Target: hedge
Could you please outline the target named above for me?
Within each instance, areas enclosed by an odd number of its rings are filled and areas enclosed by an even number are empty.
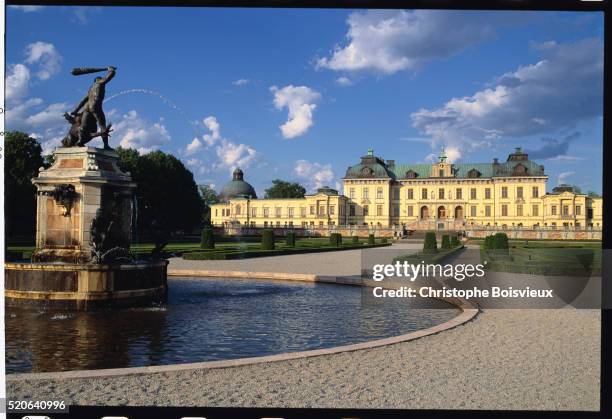
[[[204,228],[202,231],[201,236],[201,240],[200,247],[204,249],[213,249],[215,248],[215,244],[213,230],[210,228]]]
[[[435,232],[426,232],[423,247],[423,252],[428,253],[436,253],[437,251],[437,242]]]
[[[449,235],[443,235],[442,238],[441,248],[444,249],[450,249],[451,247],[450,239]]]
[[[354,244],[358,244],[359,242],[359,237],[357,236],[352,236],[352,243]]]
[[[295,232],[287,232],[285,237],[286,245],[286,246],[291,247],[295,247],[296,236]]]
[[[261,249],[264,250],[274,250],[275,248],[274,235],[272,230],[264,230],[263,232],[262,230],[261,243]]]
[[[458,237],[459,236],[453,235],[451,238],[451,247],[454,248],[462,245],[461,244],[461,243]]]
[[[388,240],[386,239],[388,238],[385,237],[381,238],[380,243],[385,244],[386,244]]]
[[[368,244],[371,245],[375,244],[375,238],[374,234],[369,234],[368,239]]]
[[[330,244],[333,246],[341,246],[342,242],[342,235],[339,233],[331,233],[330,236]]]

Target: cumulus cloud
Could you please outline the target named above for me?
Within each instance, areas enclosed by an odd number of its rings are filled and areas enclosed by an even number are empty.
[[[249,81],[251,80],[242,78],[234,81],[231,83],[235,86],[242,86],[247,84],[251,82]]]
[[[494,34],[492,22],[493,17],[480,14],[455,11],[430,11],[426,10],[400,11],[373,10],[364,12],[357,12],[350,14],[347,20],[348,30],[346,37],[348,41],[344,46],[337,45],[329,57],[319,58],[316,62],[316,67],[340,71],[358,71],[363,70],[386,74],[392,74],[400,71],[417,69],[426,62],[436,59],[447,58],[460,52],[470,46],[490,38]]]
[[[208,116],[203,120],[204,126],[211,132],[203,135],[204,142],[209,146],[213,146],[217,141],[221,139],[220,130],[220,125],[217,120],[215,116]]]
[[[55,103],[48,106],[40,112],[30,115],[25,119],[25,123],[32,127],[36,127],[54,125],[68,125],[63,117],[63,113],[69,109],[69,105],[66,103]]]
[[[201,141],[197,138],[195,138],[186,146],[185,153],[186,155],[190,155],[196,153],[200,150],[202,149],[203,145]]]
[[[28,93],[30,77],[30,71],[24,64],[16,64],[14,65],[9,65],[8,71],[6,77],[5,83],[6,89],[5,93],[7,102],[24,97]]]
[[[557,184],[561,184],[566,183],[568,178],[575,174],[575,172],[573,171],[565,171],[567,172],[562,172],[558,174],[557,179]]]
[[[588,39],[568,44],[550,44],[538,50],[543,56],[537,63],[520,67],[499,77],[493,85],[466,97],[451,99],[440,108],[420,110],[411,114],[412,126],[432,138],[432,147],[437,150],[442,145],[447,145],[447,153],[454,149],[459,158],[462,153],[489,147],[497,140],[504,138],[515,138],[542,135],[550,136],[573,129],[579,121],[600,117],[602,113],[603,69],[603,45],[599,39]],[[563,152],[566,143],[562,142],[547,141],[549,147]]]
[[[138,150],[141,155],[158,149],[171,141],[171,136],[164,125],[162,120],[152,123],[139,116],[135,110],[131,110],[120,117],[120,121],[112,125],[114,132],[111,134],[115,141],[118,141],[120,146],[124,148],[132,148]]]
[[[343,87],[350,86],[353,84],[352,80],[349,78],[345,76],[340,76],[342,77],[338,77],[335,81],[336,84]]]
[[[293,171],[299,179],[306,185],[308,190],[312,191],[324,186],[333,185],[337,187],[337,182],[334,182],[335,176],[331,164],[322,164],[315,162],[310,162],[306,160],[297,160]]]
[[[42,80],[47,80],[60,71],[61,67],[62,58],[53,44],[39,41],[28,45],[26,48],[26,58],[25,62],[30,65],[38,64],[38,69],[36,76]]]
[[[237,167],[245,168],[251,165],[256,159],[258,155],[255,149],[245,144],[237,144],[225,139],[221,139],[220,143],[216,148],[216,153],[218,157],[218,161],[215,165],[216,168],[226,168],[232,171]]]
[[[320,93],[306,86],[297,86],[289,85],[279,89],[276,85],[269,88],[274,95],[274,105],[279,110],[286,108],[288,109],[288,121],[279,127],[284,138],[289,139],[297,137],[306,133],[313,124],[313,113],[316,108],[316,103],[321,97]]]

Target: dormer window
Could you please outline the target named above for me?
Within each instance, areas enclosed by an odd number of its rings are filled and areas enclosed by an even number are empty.
[[[467,174],[468,176],[468,178],[477,178],[481,176],[481,174],[477,169],[473,168],[469,170]]]
[[[413,179],[417,177],[417,173],[416,172],[412,170],[408,170],[405,174],[405,178],[409,179]]]
[[[518,163],[514,168],[513,175],[526,175],[528,170],[527,171],[527,167],[521,163]]]

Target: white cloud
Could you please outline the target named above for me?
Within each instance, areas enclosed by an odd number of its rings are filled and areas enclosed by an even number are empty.
[[[49,43],[39,41],[28,45],[26,48],[26,63],[30,65],[37,64],[39,69],[36,74],[37,77],[42,80],[47,80],[60,71],[61,67],[62,57],[57,51],[54,45]]]
[[[225,139],[221,139],[220,143],[216,148],[216,153],[218,157],[218,161],[215,165],[216,168],[225,168],[232,171],[237,167],[246,168],[257,159],[258,155],[255,149],[245,144],[237,144]]]
[[[186,146],[185,153],[187,155],[191,155],[198,152],[198,151],[202,149],[203,145],[201,141],[197,138],[194,138],[191,143],[190,143]]]
[[[319,58],[316,63],[316,68],[325,68],[338,71],[356,71],[363,70],[386,74],[392,74],[399,71],[417,69],[426,62],[435,59],[447,58],[458,53],[472,45],[488,39],[494,34],[492,22],[493,17],[480,14],[455,11],[429,11],[425,10],[407,11],[394,11],[375,10],[363,12],[356,12],[349,15],[347,22],[349,28],[346,36],[348,43],[344,46],[336,46],[329,57]]]
[[[567,172],[562,172],[558,174],[557,179],[557,184],[561,184],[566,183],[567,179],[568,178],[575,174],[575,172],[573,171],[565,171]]]
[[[16,10],[28,13],[41,11],[44,7],[45,6],[33,6],[35,5],[23,6],[9,5],[8,8],[12,10]]]
[[[171,137],[161,120],[157,122],[152,123],[140,117],[135,110],[132,110],[122,116],[118,123],[112,125],[114,131],[111,135],[116,144],[118,139],[119,145],[124,148],[132,148],[136,149],[142,154],[150,152],[157,149],[171,141]]]
[[[338,77],[335,81],[336,84],[343,87],[350,86],[353,84],[352,80],[349,78],[345,76],[340,76],[342,77]]]
[[[600,40],[588,39],[571,44],[550,44],[539,50],[543,55],[540,61],[533,64],[520,67],[499,77],[493,86],[476,92],[472,96],[453,98],[438,109],[422,109],[411,114],[412,126],[432,138],[432,149],[437,150],[442,145],[447,145],[447,153],[452,149],[456,150],[458,159],[462,153],[481,148],[488,148],[497,140],[504,138],[516,138],[543,135],[548,136],[573,129],[579,121],[602,116],[603,68],[603,47]]]
[[[101,7],[84,6],[74,7],[73,14],[74,18],[73,20],[77,23],[81,25],[85,25],[89,23],[91,19],[91,15],[97,14],[103,11]]]
[[[19,99],[23,97],[28,93],[30,77],[30,71],[24,64],[16,64],[9,67],[5,83],[6,89],[5,93],[7,102],[13,100]]]
[[[288,110],[288,119],[286,123],[280,126],[283,137],[287,139],[298,137],[306,133],[313,124],[313,113],[316,108],[316,102],[322,97],[317,91],[305,86],[297,86],[289,85],[279,89],[276,85],[269,88],[274,95],[274,104],[277,109],[281,110],[286,107]]]
[[[306,185],[308,190],[312,191],[318,188],[335,184],[335,176],[331,164],[322,164],[315,162],[310,162],[306,160],[297,160],[294,169],[294,171],[297,177]]]
[[[250,81],[251,80],[242,78],[237,80],[236,80],[231,83],[235,86],[242,86],[250,83]]]
[[[205,134],[203,137],[205,143],[209,146],[213,145],[221,138],[220,133],[220,125],[217,120],[215,116],[208,116],[202,121],[206,127],[210,132],[210,134]]]
[[[55,103],[48,106],[43,110],[39,112],[29,116],[25,120],[26,124],[35,127],[54,125],[59,125],[64,124],[67,126],[66,120],[63,117],[63,113],[67,111],[70,106],[66,103]]]

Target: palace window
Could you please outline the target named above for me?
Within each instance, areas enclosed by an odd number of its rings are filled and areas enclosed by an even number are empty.
[[[253,217],[257,217],[257,209],[258,208],[254,207],[252,208],[251,209],[251,216]]]
[[[215,216],[218,216],[218,209],[215,209]]]
[[[229,216],[230,216],[231,212],[232,211],[228,208],[227,210],[226,208],[226,215]]]
[[[414,189],[411,188],[407,189],[407,199],[409,200],[413,200],[414,198],[413,190]]]
[[[367,188],[363,188],[362,192],[362,196],[364,199],[368,199],[369,197],[369,189]]]
[[[237,204],[239,205],[236,205],[235,209],[236,215],[241,215],[241,205]]]
[[[517,187],[516,191],[517,197],[518,198],[523,198],[523,187]]]
[[[289,207],[288,210],[288,215],[291,219],[294,215],[294,209],[293,207]]]
[[[537,186],[533,186],[535,187],[532,187],[532,197],[534,198],[538,198],[539,196],[539,188]]]
[[[407,209],[407,215],[411,217],[413,216],[413,206],[408,206]]]
[[[302,227],[305,228],[306,228],[308,224],[309,223],[305,221],[301,223]]]
[[[368,216],[369,210],[369,209],[368,205],[364,205],[363,208],[363,214],[364,216]]]
[[[557,213],[557,206],[555,205],[551,205],[551,215],[556,215]]]
[[[329,209],[329,213],[330,215],[334,215],[335,213],[335,207],[334,205],[330,205]]]
[[[281,209],[280,207],[276,207],[275,210],[275,217],[281,217]]]
[[[580,216],[581,214],[581,207],[580,205],[576,205],[575,210],[575,215]]]
[[[427,192],[427,188],[423,188],[421,192],[421,199],[422,199],[426,200],[428,197]]]
[[[376,210],[376,215],[378,216],[382,216],[383,209],[382,205],[377,205]]]
[[[563,210],[563,215],[569,215],[569,206],[567,205],[563,205],[562,212]]]
[[[477,206],[473,205],[470,208],[470,216],[472,217],[476,217],[477,215]]]
[[[301,207],[300,210],[300,216],[302,217],[306,217],[307,213],[306,215],[306,209],[305,207]]]
[[[264,217],[269,217],[269,208],[265,207],[263,209],[263,213]]]
[[[324,206],[319,206],[319,209],[318,214],[322,216],[325,215],[326,212],[324,211],[326,210]]]
[[[445,176],[444,169],[439,169],[439,177],[443,177]]]
[[[509,216],[508,215],[508,206],[505,204],[504,203],[501,207],[501,215],[505,217]]]
[[[518,204],[516,207],[516,214],[518,217],[522,217],[523,215],[523,206],[522,204]]]
[[[311,205],[310,208],[310,215],[314,215],[316,214],[315,210],[316,212],[316,207],[313,205]]]
[[[490,217],[491,215],[491,207],[492,206],[489,205],[485,206],[485,215],[486,217]]]
[[[379,188],[381,187],[377,188],[377,199],[383,199],[383,188]]]
[[[501,189],[501,198],[508,198],[508,188],[505,186],[504,185]]]
[[[399,188],[394,188],[393,191],[393,199],[395,200],[399,200],[400,198],[400,192]]]
[[[445,196],[444,190],[443,188],[439,188],[438,195],[439,199],[444,199],[444,194]]]
[[[476,188],[471,188],[470,191],[470,199],[474,200],[477,199],[477,192]]]
[[[355,197],[355,190],[354,188],[350,188],[349,191],[349,198],[354,199]]]
[[[456,199],[462,199],[462,190],[461,188],[457,188],[456,191]]]
[[[349,205],[349,216],[355,216],[355,205]]]
[[[489,188],[485,188],[485,199],[491,199],[491,189]]]
[[[395,217],[399,217],[400,215],[400,206],[398,205],[394,205],[393,208],[393,216]]]
[[[532,205],[532,216],[538,216],[539,214],[539,206],[537,205]]]

